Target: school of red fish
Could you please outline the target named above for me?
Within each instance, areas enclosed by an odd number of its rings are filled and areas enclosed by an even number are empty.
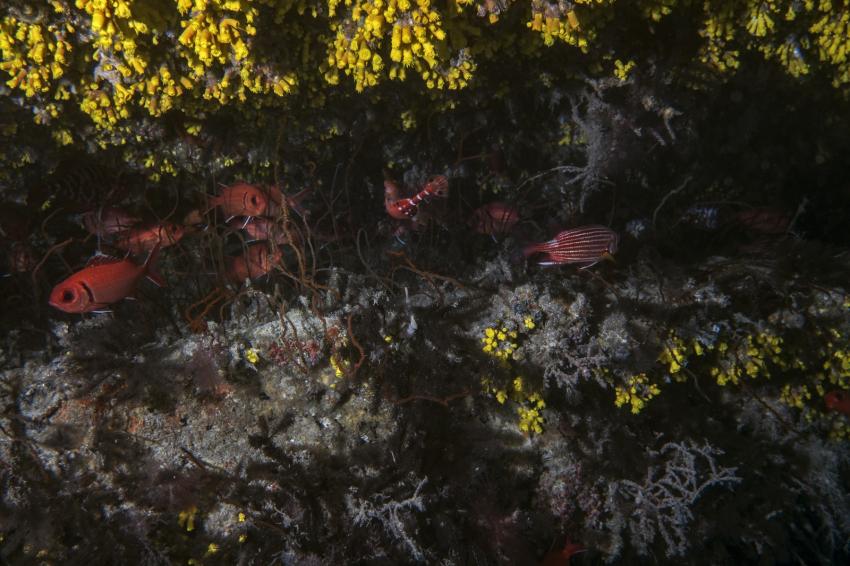
[[[121,208],[105,206],[84,213],[80,221],[88,232],[117,249],[128,253],[123,259],[97,255],[86,266],[55,286],[50,296],[49,305],[69,313],[82,313],[106,310],[110,305],[133,295],[139,282],[146,277],[160,285],[166,284],[156,271],[156,261],[161,250],[178,244],[186,235],[196,231],[206,215],[217,208],[226,219],[226,226],[232,231],[246,233],[242,253],[225,258],[225,276],[230,282],[237,285],[248,279],[256,279],[270,273],[284,259],[280,248],[298,237],[291,223],[284,225],[280,217],[284,207],[307,219],[309,212],[302,204],[311,191],[306,189],[294,195],[286,195],[276,186],[265,187],[241,181],[225,187],[209,198],[207,207],[189,214],[182,224],[167,221],[149,222]],[[578,264],[582,267],[588,267],[616,253],[618,235],[604,226],[585,226],[562,231],[551,240],[526,246],[523,250],[525,257],[542,254],[540,265]],[[428,202],[449,197],[449,181],[444,175],[437,175],[428,179],[420,189],[405,198],[398,183],[390,179],[384,182],[384,205],[389,217],[398,223],[396,234],[404,233],[409,227],[418,228],[429,221]],[[480,206],[469,215],[469,227],[477,233],[494,237],[509,234],[520,221],[520,211],[511,204],[497,201]],[[132,257],[147,254],[147,259],[138,263]]]

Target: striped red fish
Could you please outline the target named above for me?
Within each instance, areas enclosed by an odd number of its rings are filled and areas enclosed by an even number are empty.
[[[421,203],[430,198],[435,197],[444,198],[448,196],[448,182],[445,176],[440,175],[430,178],[421,191],[412,197],[408,198],[400,198],[398,185],[390,180],[385,180],[385,207],[389,215],[393,218],[401,220],[413,218],[416,214]]]
[[[527,257],[537,253],[544,254],[545,260],[538,264],[542,265],[585,264],[581,267],[589,267],[616,252],[619,239],[617,233],[604,226],[590,225],[562,231],[549,241],[530,245],[523,249],[523,255]]]

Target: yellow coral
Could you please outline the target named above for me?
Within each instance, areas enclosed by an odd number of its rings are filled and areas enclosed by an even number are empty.
[[[484,335],[481,339],[483,344],[482,351],[489,354],[505,363],[513,356],[514,351],[518,348],[518,343],[511,341],[518,336],[517,332],[506,327],[489,327],[484,329]]]
[[[615,64],[614,75],[621,81],[626,81],[630,72],[635,66],[635,61],[629,61],[625,63],[618,59],[613,63]]]
[[[197,507],[193,505],[185,510],[180,512],[178,515],[178,523],[181,528],[185,528],[186,531],[191,532],[195,529],[195,519],[198,511]]]
[[[640,373],[629,378],[626,382],[625,386],[618,384],[615,388],[615,406],[620,407],[630,405],[632,414],[638,414],[646,405],[646,403],[655,397],[660,393],[660,388],[657,384],[651,383],[645,373]]]
[[[5,82],[8,87],[23,92],[26,97],[31,98],[39,94],[48,93],[54,88],[56,81],[64,76],[73,49],[69,40],[75,29],[70,23],[30,23],[8,15],[0,23],[0,70],[5,71],[11,78]]]

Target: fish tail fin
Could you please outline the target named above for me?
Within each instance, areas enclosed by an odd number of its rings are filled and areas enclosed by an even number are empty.
[[[220,195],[212,195],[205,193],[207,200],[207,204],[205,208],[203,208],[201,214],[204,215],[208,213],[214,209],[221,204],[223,200]]]
[[[167,283],[158,270],[158,266],[157,264],[161,246],[161,242],[154,247],[143,266],[145,270],[145,277],[155,284],[160,287],[166,287]]]
[[[536,253],[545,252],[545,244],[535,243],[537,244],[530,244],[523,247],[522,252],[523,256],[527,258],[528,257]]]

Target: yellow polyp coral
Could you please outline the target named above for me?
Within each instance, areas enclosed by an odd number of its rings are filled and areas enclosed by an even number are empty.
[[[421,76],[429,89],[457,89],[466,85],[475,67],[468,54],[462,51],[454,57],[447,57],[446,34],[442,24],[442,16],[429,0],[345,0],[346,14],[338,20],[332,20],[330,26],[334,38],[328,50],[325,78],[330,84],[338,84],[340,72],[354,79],[355,89],[361,91],[377,84],[384,75],[393,80],[405,80],[409,69]],[[337,0],[330,0],[329,15],[336,16],[341,3]]]
[[[494,386],[491,379],[485,378],[482,382],[485,392],[493,395],[499,404],[505,404],[508,400],[515,406],[519,418],[518,425],[519,430],[526,434],[542,434],[544,421],[543,412],[547,405],[539,392],[530,387],[526,380],[521,376],[516,376],[507,387],[501,388]]]
[[[658,22],[671,13],[678,3],[678,0],[651,0],[647,1],[641,2],[641,7],[645,18]]]
[[[850,15],[845,4],[844,9],[834,13],[832,9],[832,2],[821,0],[819,7],[822,13],[821,17],[809,28],[810,32],[816,36],[817,53],[820,60],[835,66],[837,71],[833,83],[836,87],[850,82],[850,61],[848,61],[848,53],[850,53]]]
[[[746,29],[750,34],[758,37],[762,37],[773,31],[775,26],[771,13],[776,11],[776,2],[762,1],[763,2],[751,3],[749,7],[749,12],[747,20]]]
[[[403,130],[407,131],[412,129],[416,127],[417,122],[415,116],[413,112],[409,110],[406,111],[401,114],[401,125]]]
[[[323,372],[320,379],[323,384],[332,389],[335,389],[340,381],[349,373],[351,365],[349,361],[344,359],[340,353],[334,353],[329,357],[330,372]]]
[[[618,59],[613,63],[615,64],[614,75],[621,81],[626,81],[629,74],[635,65],[635,61],[629,61],[625,63]]]
[[[792,76],[798,77],[809,73],[810,67],[806,62],[802,52],[801,44],[808,44],[807,40],[798,41],[797,39],[792,37],[787,40],[776,49],[776,57]]]
[[[724,342],[718,345],[719,363],[710,369],[711,376],[716,380],[717,384],[723,386],[730,383],[737,386],[744,375],[753,378],[761,376],[769,378],[771,374],[769,363],[783,370],[788,369],[788,363],[781,355],[783,338],[769,333],[761,332],[755,335],[747,335],[732,349]]]
[[[812,399],[812,395],[807,385],[799,385],[785,384],[781,390],[780,401],[789,406],[802,410],[806,408],[806,403]]]
[[[586,54],[591,73],[611,73],[624,82],[646,62],[634,48],[607,44],[605,32],[624,24],[637,34],[657,34],[657,23],[681,7],[682,16],[695,17],[700,58],[690,66],[717,71],[716,76],[731,75],[745,52],[759,53],[797,77],[826,71],[836,87],[850,83],[850,18],[846,2],[761,0],[682,2],[678,0],[638,0],[632,12],[613,0],[534,0],[530,2],[467,0],[445,3],[428,0],[280,0],[40,0],[21,11],[13,6],[0,9],[0,67],[5,85],[23,100],[17,104],[30,108],[36,123],[45,125],[81,110],[98,126],[96,145],[124,143],[124,135],[108,136],[132,120],[178,111],[193,120],[225,104],[235,103],[247,114],[261,107],[282,106],[296,91],[309,92],[306,103],[318,109],[344,78],[359,93],[386,81],[415,80],[427,90],[446,91],[468,88],[482,64],[498,64],[508,51],[535,60],[547,46],[570,46]],[[561,143],[570,145],[566,133]],[[506,17],[512,9],[518,17]]]
[[[850,389],[850,348],[845,348],[839,347],[832,340],[828,340],[824,346],[819,349],[818,353],[821,359],[820,366],[821,371],[816,374],[817,381],[842,389]],[[829,329],[830,335],[837,340],[843,340],[842,334],[836,329]]]
[[[180,528],[184,529],[188,532],[194,531],[195,527],[195,520],[198,510],[194,505],[181,512],[178,515],[178,524]]]
[[[702,49],[702,60],[722,72],[737,68],[742,48],[761,52],[765,58],[777,61],[794,77],[809,74],[813,63],[822,63],[832,74],[834,87],[850,83],[850,62],[847,57],[850,47],[850,16],[845,2],[839,6],[831,0],[811,0],[791,3],[774,0],[749,0],[741,3],[705,1],[703,6],[705,18],[701,34],[707,40]],[[781,22],[794,22],[797,32],[790,32]]]
[[[518,345],[515,341],[518,337],[517,330],[511,330],[505,326],[497,326],[485,328],[484,335],[481,339],[483,344],[482,351],[498,359],[504,363],[511,358]]]
[[[6,86],[20,91],[28,98],[41,94],[49,93],[59,79],[63,77],[70,60],[73,48],[68,40],[75,28],[69,23],[29,23],[7,14],[0,23],[0,69],[9,75]]]
[[[347,364],[344,360],[340,361],[336,355],[330,357],[330,362],[331,366],[334,372],[334,376],[338,379],[344,377]]]
[[[259,11],[249,0],[177,0],[177,9],[183,18],[179,24],[182,31],[178,38],[180,53],[185,59],[188,71],[185,81],[181,80],[182,86],[198,84],[203,85],[202,98],[223,104],[233,100],[246,101],[248,94],[273,94],[277,96],[284,96],[291,93],[297,84],[296,74],[292,71],[282,72],[274,69],[272,65],[260,62],[251,55],[251,40],[257,34],[256,22]]]
[[[658,361],[666,365],[671,376],[678,381],[682,381],[685,379],[680,373],[682,369],[686,364],[689,348],[683,340],[672,332],[668,338],[667,345],[659,356]]]
[[[615,406],[622,407],[627,405],[631,407],[631,412],[636,415],[647,405],[645,404],[660,393],[660,389],[658,385],[650,382],[645,372],[640,374],[632,376],[627,380],[625,386],[619,384],[615,388]]]

